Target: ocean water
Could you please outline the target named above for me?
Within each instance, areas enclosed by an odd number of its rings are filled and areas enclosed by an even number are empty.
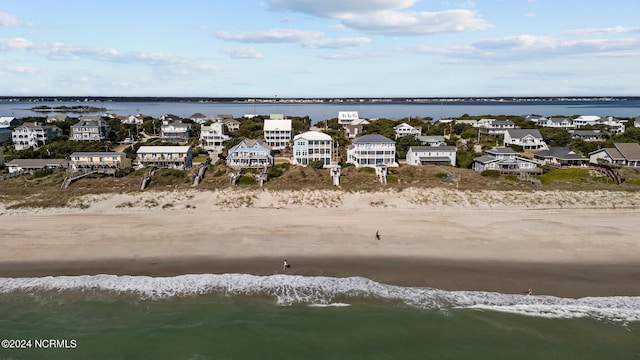
[[[640,100],[617,100],[613,101],[551,101],[529,102],[489,102],[485,101],[441,103],[433,102],[397,102],[361,103],[357,102],[341,103],[263,103],[254,104],[249,102],[79,102],[14,102],[0,101],[0,116],[12,116],[19,118],[34,116],[39,117],[48,115],[31,111],[32,107],[44,105],[51,106],[61,106],[88,105],[107,108],[106,112],[127,115],[140,113],[157,118],[165,114],[173,114],[183,117],[188,117],[197,112],[207,115],[230,114],[237,118],[247,114],[261,114],[265,115],[279,113],[289,116],[309,116],[313,123],[337,117],[339,111],[358,111],[361,118],[380,118],[399,119],[409,117],[430,117],[437,119],[444,117],[457,117],[467,114],[475,116],[490,115],[519,115],[536,114],[546,116],[554,116],[591,115],[621,117],[640,117]],[[89,115],[97,115],[102,113],[93,113]]]
[[[238,274],[204,274],[169,277],[119,276],[108,275],[30,278],[0,278],[0,337],[3,341],[0,359],[415,359],[640,359],[640,297],[603,297],[575,299],[480,292],[446,291],[436,289],[390,286],[359,277],[347,278],[312,277],[286,275],[258,276]]]

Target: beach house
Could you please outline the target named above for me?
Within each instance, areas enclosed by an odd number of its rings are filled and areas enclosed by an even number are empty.
[[[4,164],[8,169],[9,173],[13,174],[19,172],[32,172],[41,170],[46,169],[51,169],[64,170],[68,169],[69,163],[68,159],[14,159]]]
[[[547,149],[548,147],[543,138],[539,130],[535,129],[507,129],[504,135],[504,146],[512,145],[516,145],[521,147],[524,149]]]
[[[14,117],[0,117],[0,128],[9,128],[9,127],[18,125],[20,122],[19,120]]]
[[[237,145],[229,149],[226,159],[227,166],[234,168],[265,168],[273,165],[274,159],[270,147],[258,140],[250,139],[244,139]]]
[[[120,121],[124,124],[142,125],[144,121],[145,115],[139,114],[135,115],[130,115],[125,117]]]
[[[603,141],[604,139],[603,133],[599,130],[570,130],[569,132],[571,135],[572,139],[578,139],[582,140],[586,142]]]
[[[265,143],[273,150],[282,150],[288,146],[292,138],[293,134],[292,123],[290,119],[285,119],[281,114],[272,114],[269,119],[265,119],[264,122],[263,134]]]
[[[427,135],[425,136],[418,136],[417,138],[421,143],[422,145],[429,146],[442,146],[446,145],[446,140],[444,136],[438,135]]]
[[[356,119],[347,124],[343,125],[343,129],[345,130],[345,136],[350,139],[356,138],[357,137],[363,133],[364,125],[370,124],[370,122],[365,119]]]
[[[560,167],[577,166],[586,166],[590,160],[566,147],[551,147],[548,149],[542,150],[534,154],[534,159],[543,165],[551,165]]]
[[[184,143],[188,141],[191,134],[192,129],[190,123],[184,123],[180,121],[172,120],[174,121],[165,120],[161,128],[161,138],[163,142],[180,143]]]
[[[390,167],[397,167],[396,156],[396,146],[394,141],[378,134],[368,134],[353,140],[347,151],[347,162],[353,164],[357,167],[375,167],[378,165],[384,165]]]
[[[416,138],[420,135],[422,131],[422,127],[414,127],[406,123],[402,123],[400,124],[395,126],[394,128],[395,134],[395,138],[397,139],[404,136],[410,135]]]
[[[456,146],[410,146],[406,155],[406,161],[407,165],[446,165],[455,166],[456,162]]]
[[[575,127],[575,128],[579,128],[585,126],[590,125],[592,126],[597,124],[600,122],[601,118],[600,116],[588,115],[580,115],[572,120]]]
[[[200,142],[204,149],[211,150],[219,150],[222,146],[224,141],[228,140],[230,137],[224,134],[224,124],[220,122],[215,122],[209,125],[202,125],[200,132]]]
[[[574,125],[571,119],[566,117],[552,117],[547,119],[538,121],[536,125],[543,127],[559,128],[566,129],[570,129],[574,128]]]
[[[128,167],[131,167],[131,161],[127,158],[125,153],[119,152],[75,152],[70,155],[69,167],[74,171],[89,171],[96,170],[105,173],[113,174],[118,170]]]
[[[358,111],[339,111],[338,114],[338,124],[343,126],[349,124],[353,121],[359,119],[359,115]]]
[[[530,171],[536,168],[538,164],[536,161],[521,157],[512,149],[508,147],[495,147],[485,152],[488,154],[475,158],[472,167],[474,171],[481,172],[487,170],[497,170],[504,172]]]
[[[232,118],[228,119],[224,119],[222,122],[227,128],[230,132],[236,131],[240,129],[241,122]]]
[[[44,125],[39,122],[33,122],[31,123],[25,123],[16,127],[12,133],[12,140],[16,150],[23,150],[31,148],[35,148],[44,145],[48,141],[58,136],[62,136],[62,130],[54,125]]]
[[[322,161],[323,165],[327,166],[331,164],[333,143],[331,136],[318,131],[309,131],[295,136],[293,142],[293,151],[292,164],[296,165],[307,166],[310,162],[317,161]]]
[[[100,118],[101,119],[82,119],[77,123],[71,126],[70,131],[70,140],[77,141],[103,141],[107,140],[108,134],[111,128],[107,125],[106,121]]]
[[[141,168],[149,166],[156,166],[160,168],[166,168],[184,170],[190,168],[192,165],[193,154],[190,146],[140,146],[137,152],[137,157],[138,167]]]
[[[480,133],[486,135],[501,135],[505,134],[507,130],[511,129],[515,129],[515,123],[509,120],[482,119],[479,122]],[[491,120],[484,123],[482,123],[482,120]]]
[[[614,148],[603,148],[589,153],[589,162],[595,164],[602,163],[629,167],[640,168],[640,144],[636,143],[614,143]]]

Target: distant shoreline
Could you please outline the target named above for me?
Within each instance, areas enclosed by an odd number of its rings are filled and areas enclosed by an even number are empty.
[[[81,106],[62,106],[58,107],[42,106],[38,106],[30,109],[31,111],[38,112],[45,112],[74,113],[89,113],[93,112],[106,111],[107,109],[103,107]]]
[[[492,103],[499,102],[506,103],[535,102],[539,103],[550,102],[576,102],[581,103],[588,102],[619,101],[635,101],[640,100],[639,96],[542,96],[522,97],[518,96],[482,97],[340,97],[336,98],[326,97],[210,97],[155,97],[135,96],[129,97],[105,96],[0,96],[0,102],[133,102],[182,102],[207,103],[226,102],[259,103],[414,103]]]

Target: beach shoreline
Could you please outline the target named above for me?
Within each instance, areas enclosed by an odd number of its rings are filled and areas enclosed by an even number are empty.
[[[0,277],[28,277],[107,274],[122,275],[174,276],[183,274],[240,273],[259,275],[283,274],[338,277],[362,276],[385,284],[456,290],[492,291],[518,294],[531,287],[535,294],[568,297],[603,296],[639,296],[640,256],[638,245],[640,202],[636,193],[624,194],[556,194],[556,203],[539,201],[537,206],[523,206],[520,194],[494,192],[483,196],[491,201],[470,203],[470,195],[452,190],[431,190],[422,194],[419,190],[396,192],[347,193],[339,191],[295,192],[254,191],[156,192],[133,194],[108,194],[80,200],[84,206],[52,209],[13,209],[2,203],[0,219],[4,231],[0,235]],[[583,202],[567,205],[562,196],[578,198]],[[286,271],[281,268],[285,258],[293,267]],[[443,199],[460,199],[445,204]],[[382,235],[379,241],[374,237],[377,231]]]
[[[482,291],[512,294],[524,294],[530,288],[535,295],[545,295],[569,298],[612,296],[640,296],[640,289],[637,285],[640,264],[578,264],[491,262],[417,258],[355,258],[351,257],[331,258],[296,258],[289,261],[293,266],[285,271],[280,258],[250,258],[224,259],[202,257],[192,258],[111,259],[102,261],[42,262],[0,262],[0,277],[24,278],[35,277],[102,275],[168,277],[190,274],[247,274],[261,276],[281,274],[306,276],[345,277],[363,277],[381,283],[398,286],[430,288],[452,291]]]

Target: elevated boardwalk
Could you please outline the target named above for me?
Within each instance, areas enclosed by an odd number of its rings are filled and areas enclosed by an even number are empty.
[[[623,184],[625,179],[620,174],[617,170],[608,165],[603,164],[591,163],[590,164],[590,169],[598,171],[612,180],[617,184],[619,185]]]

